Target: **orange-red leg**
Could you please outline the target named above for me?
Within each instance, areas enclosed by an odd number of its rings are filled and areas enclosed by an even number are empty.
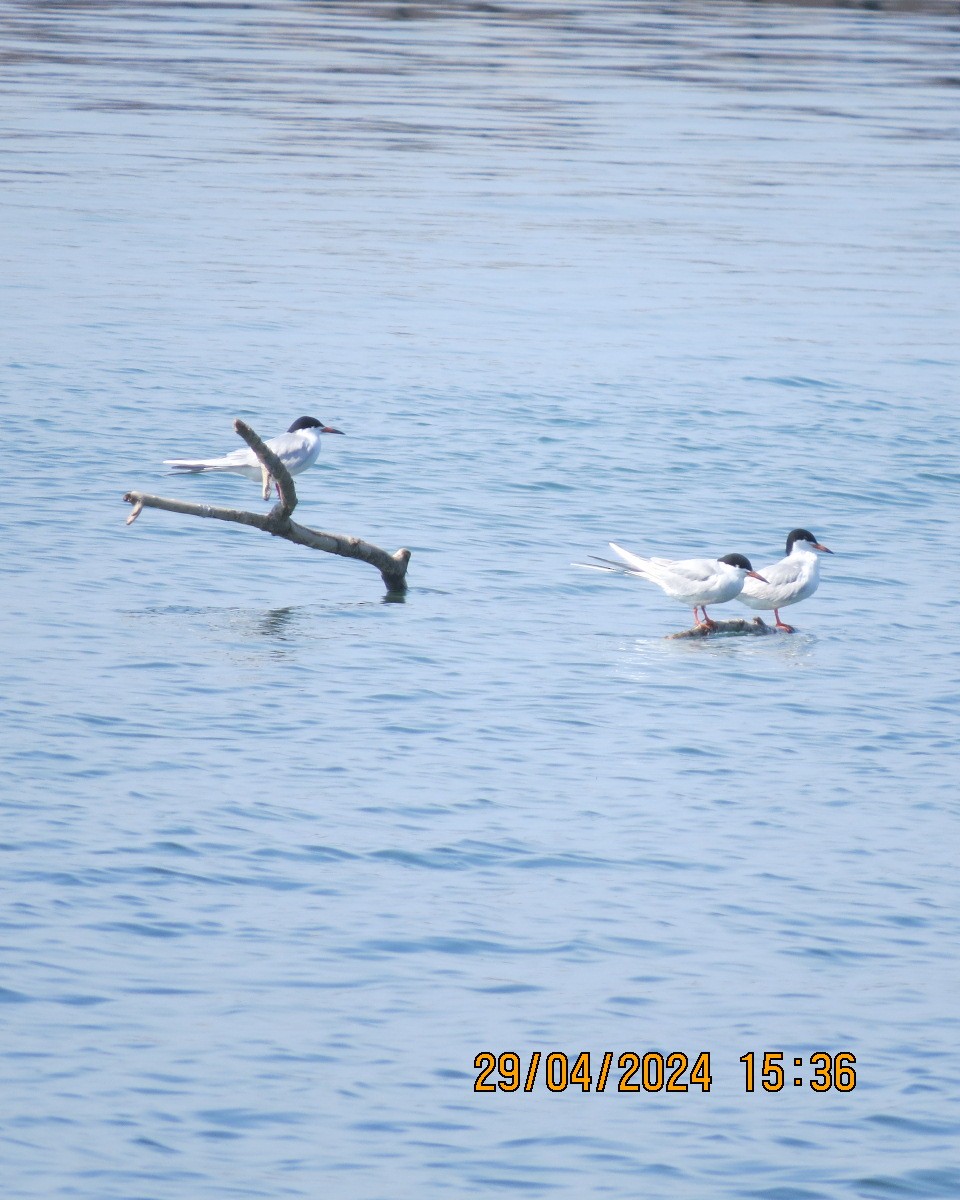
[[[778,609],[774,609],[776,621],[776,628],[781,629],[786,632],[794,633],[795,628],[783,622],[780,617]]]

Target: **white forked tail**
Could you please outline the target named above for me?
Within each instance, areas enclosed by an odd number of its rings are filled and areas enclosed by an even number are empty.
[[[633,577],[639,576],[648,578],[645,566],[646,560],[632,554],[613,543],[608,544],[627,561],[625,562],[618,562],[593,555],[588,556],[593,560],[588,563],[573,563],[572,565],[588,569],[601,570]]]
[[[184,471],[197,473],[207,470],[230,470],[230,465],[228,459],[220,458],[221,459],[198,460],[164,460],[162,464],[170,466],[176,471]]]
[[[626,563],[626,568],[620,568],[630,574],[636,574],[646,578],[651,578],[650,568],[652,561],[639,556],[623,548],[616,543],[610,542],[610,548]]]

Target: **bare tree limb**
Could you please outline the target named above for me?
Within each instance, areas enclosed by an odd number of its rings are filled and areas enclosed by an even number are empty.
[[[269,498],[270,480],[276,481],[279,498],[271,510],[264,514],[167,498],[134,491],[124,494],[124,501],[134,506],[125,523],[132,524],[145,507],[247,525],[300,545],[371,564],[379,570],[389,593],[401,596],[407,589],[406,572],[411,553],[407,548],[391,554],[357,537],[318,531],[291,521],[291,515],[297,503],[296,489],[289,471],[279,458],[250,427],[240,420],[235,420],[234,429],[249,445],[260,462],[264,473],[264,498]]]
[[[777,633],[775,627],[765,624],[761,617],[756,617],[751,620],[740,618],[713,622],[709,625],[699,624],[689,629],[668,635],[668,639],[704,638],[716,635],[728,634],[739,635],[765,635]]]
[[[281,503],[278,509],[273,510],[284,517],[289,518],[298,501],[295,486],[288,470],[280,459],[260,438],[253,429],[240,419],[235,419],[234,424],[235,430],[255,453],[260,462],[264,473],[263,486],[263,499],[269,499],[271,478],[275,481]]]

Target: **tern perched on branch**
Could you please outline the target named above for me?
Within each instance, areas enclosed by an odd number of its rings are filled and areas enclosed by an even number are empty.
[[[776,628],[793,633],[795,628],[781,621],[779,609],[799,602],[814,594],[818,587],[820,563],[817,552],[833,554],[831,550],[824,545],[807,529],[799,528],[789,532],[786,543],[786,557],[774,564],[763,568],[764,582],[746,581],[738,599],[752,609],[775,612]]]
[[[668,596],[694,609],[694,622],[699,626],[698,610],[703,612],[703,624],[708,628],[714,627],[715,623],[708,614],[704,605],[724,603],[740,595],[747,577],[765,582],[762,576],[754,571],[749,560],[741,554],[729,554],[717,559],[670,560],[661,558],[643,558],[611,542],[609,547],[623,560],[623,564],[601,559],[596,560],[603,565],[599,569],[605,569],[646,579],[660,587]]]
[[[285,433],[269,440],[265,443],[281,460],[292,476],[298,474],[315,464],[321,448],[321,434],[343,434],[340,430],[325,425],[314,417],[304,416],[296,420]],[[218,458],[164,460],[164,464],[186,473],[216,472],[235,473],[255,481],[263,479],[264,499],[270,498],[270,478],[252,450],[247,448],[237,450]]]

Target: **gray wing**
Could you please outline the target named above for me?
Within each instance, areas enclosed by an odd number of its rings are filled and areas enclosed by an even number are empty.
[[[762,567],[759,572],[771,586],[781,586],[794,584],[800,580],[803,565],[796,559],[787,557],[769,566]]]
[[[675,578],[679,578],[692,583],[703,583],[715,576],[717,572],[717,561],[704,558],[677,561],[661,559],[653,559],[649,561],[664,574],[668,573]]]

